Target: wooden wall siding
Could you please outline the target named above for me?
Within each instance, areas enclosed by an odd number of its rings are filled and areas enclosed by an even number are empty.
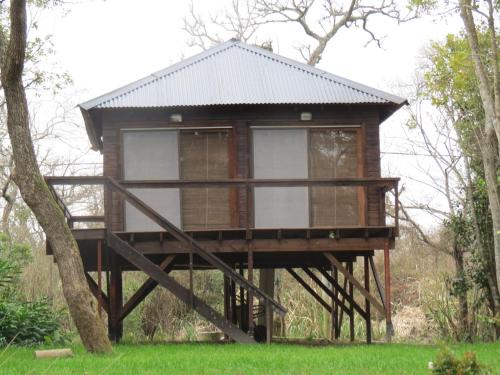
[[[308,126],[331,125],[361,125],[362,141],[366,144],[365,157],[365,177],[380,177],[379,112],[380,108],[376,106],[256,106],[241,106],[217,107],[213,106],[203,109],[181,108],[169,111],[157,109],[145,110],[104,110],[102,114],[104,175],[122,179],[121,129],[144,128],[222,127],[233,127],[236,152],[236,177],[251,177],[249,154],[251,147],[250,126]],[[382,225],[384,220],[381,210],[381,204],[377,189],[372,188],[367,191],[367,217],[368,225]],[[247,203],[244,189],[238,189],[237,196],[238,210],[235,214],[237,225],[243,229],[247,224]],[[124,230],[123,201],[117,197],[113,198],[113,230]],[[183,123],[168,124],[169,113],[183,113]],[[312,112],[313,121],[299,121],[301,111]]]
[[[366,125],[365,130],[366,156],[366,177],[377,178],[375,177],[380,177],[381,173],[380,160],[380,150],[379,127],[375,125]],[[377,188],[367,188],[367,219],[368,225],[385,225],[385,216],[382,210],[385,207],[381,206],[381,197]]]

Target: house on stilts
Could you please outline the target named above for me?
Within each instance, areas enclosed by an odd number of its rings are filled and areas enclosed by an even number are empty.
[[[354,340],[354,318],[357,313],[366,323],[366,341],[371,342],[371,314],[375,309],[391,330],[390,252],[398,235],[398,178],[381,178],[379,125],[406,103],[405,99],[371,88],[236,40],[231,40],[135,82],[80,105],[90,143],[103,155],[103,176],[45,177],[66,216],[79,247],[89,285],[97,299],[99,308],[106,312],[110,337],[117,342],[122,337],[123,321],[157,285],[167,289],[236,342],[251,343],[257,339],[271,341],[273,314],[286,314],[286,308],[274,299],[274,269],[284,269],[331,314],[333,338],[339,337],[343,319],[349,322],[350,337]],[[58,185],[102,185],[104,192],[104,216],[74,216],[57,193]],[[224,275],[224,311],[219,311],[198,297],[193,289],[193,275],[206,270],[218,270]],[[122,274],[130,271],[141,271],[149,277],[131,297],[124,301]],[[380,278],[372,258],[378,249],[384,252],[384,279]],[[189,285],[182,285],[168,274],[175,269],[189,273]],[[353,263],[361,261],[362,276],[354,276]],[[83,228],[81,223],[102,222]]]

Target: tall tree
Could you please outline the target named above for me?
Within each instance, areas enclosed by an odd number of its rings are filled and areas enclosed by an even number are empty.
[[[495,254],[494,208],[491,202],[491,186],[498,191],[498,182],[489,180],[486,176],[489,163],[496,164],[494,173],[496,177],[498,165],[498,159],[489,146],[484,144],[488,138],[485,129],[485,114],[480,93],[479,84],[474,73],[474,64],[470,57],[471,52],[466,35],[448,35],[445,41],[441,43],[435,42],[428,48],[427,66],[423,69],[425,73],[425,94],[452,124],[457,135],[457,141],[465,157],[465,176],[463,187],[465,203],[472,228],[472,235],[475,239],[475,247],[483,262],[486,273],[487,286],[491,307],[494,314],[500,315],[500,304],[499,285],[497,281],[498,271],[496,267]],[[483,51],[488,51],[489,37],[488,32],[478,33],[478,41]],[[481,204],[484,195],[484,186],[487,187],[488,206]],[[485,152],[489,153],[489,159],[485,161]]]
[[[499,145],[500,139],[500,74],[498,50],[498,41],[495,21],[499,15],[499,2],[492,0],[481,1],[473,0],[460,0],[459,7],[467,38],[474,67],[474,73],[478,83],[478,87],[484,114],[480,147],[493,224],[493,229],[497,285],[500,285],[500,169],[500,149]],[[481,48],[479,36],[484,23],[488,37],[486,48]],[[477,26],[475,17],[482,19]]]
[[[39,170],[30,131],[28,105],[23,80],[23,70],[26,57],[27,35],[27,23],[26,0],[11,0],[9,10],[9,29],[0,28],[0,59],[1,79],[7,107],[7,124],[15,168],[13,178],[24,200],[33,212],[44,231],[53,251],[57,263],[65,297],[71,314],[86,350],[93,352],[110,352],[111,348],[103,320],[98,316],[92,295],[88,287],[77,245],[65,220],[63,213],[54,200]]]
[[[372,24],[377,17],[398,22],[405,22],[414,18],[418,11],[418,7],[412,10],[403,6],[396,0],[378,0],[374,1],[358,0],[351,0],[340,3],[332,0],[232,0],[230,4],[222,14],[210,15],[206,18],[196,12],[191,2],[190,12],[184,20],[184,29],[190,37],[188,42],[190,46],[197,46],[205,49],[226,39],[234,37],[246,42],[258,43],[259,28],[267,24],[293,24],[299,26],[307,40],[298,49],[303,59],[310,65],[314,66],[319,63],[327,47],[341,30],[353,27],[364,31],[368,36],[367,43],[374,42],[380,47],[382,38]]]

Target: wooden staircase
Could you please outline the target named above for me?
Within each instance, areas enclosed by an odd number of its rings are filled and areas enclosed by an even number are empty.
[[[133,245],[125,241],[108,229],[107,240],[107,245],[119,255],[145,273],[159,285],[165,288],[212,323],[228,336],[239,343],[256,343],[254,339],[241,329],[212,308],[194,294],[192,283],[193,273],[192,260],[190,264],[190,285],[189,289],[183,286],[170,276],[160,267],[141,254]],[[112,193],[120,194],[124,199],[182,243],[191,249],[190,260],[194,253],[214,268],[220,270],[223,274],[237,285],[246,290],[252,301],[254,297],[264,305],[268,314],[274,311],[281,315],[287,313],[285,308],[261,290],[212,253],[207,251],[196,241],[130,192],[113,178],[109,178],[106,184],[108,189],[108,199],[112,199]]]

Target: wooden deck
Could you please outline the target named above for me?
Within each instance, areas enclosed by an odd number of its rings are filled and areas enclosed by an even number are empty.
[[[253,269],[285,269],[319,303],[332,315],[332,332],[339,338],[344,312],[349,320],[350,337],[354,340],[354,312],[358,313],[367,323],[367,342],[371,341],[371,306],[386,318],[388,333],[391,329],[389,251],[393,246],[398,233],[398,218],[396,213],[393,225],[298,228],[244,228],[197,230],[181,230],[128,190],[132,186],[164,187],[207,186],[238,186],[246,189],[248,204],[251,189],[256,186],[359,186],[379,189],[381,202],[385,203],[385,192],[394,189],[395,213],[398,205],[397,179],[369,179],[365,178],[318,180],[313,179],[284,181],[266,180],[185,181],[137,182],[130,186],[113,178],[96,176],[92,177],[47,177],[48,185],[103,185],[105,195],[104,216],[74,216],[56,193],[52,190],[64,213],[79,247],[89,285],[97,299],[99,308],[107,312],[110,337],[117,342],[122,337],[123,319],[158,285],[167,289],[211,322],[228,336],[241,343],[254,343],[255,299],[264,306],[267,342],[271,340],[272,312],[284,315],[286,309],[254,284]],[[220,270],[224,276],[224,316],[196,296],[193,287],[193,270]],[[117,197],[130,204],[164,230],[156,232],[126,232],[112,229],[113,203]],[[150,277],[124,305],[122,271],[141,271]],[[385,288],[383,288],[373,261],[374,250],[384,250]],[[189,272],[189,287],[185,287],[167,274],[173,270],[185,270]],[[353,265],[359,257],[364,260],[364,281],[358,281],[354,275]],[[78,223],[101,223],[102,228],[92,229],[73,228]],[[374,277],[378,297],[370,292],[370,275]],[[365,307],[357,303],[354,296],[355,289],[365,300]],[[324,291],[331,303],[316,292],[315,287]],[[103,289],[102,272],[106,272],[106,293]],[[88,273],[97,271],[97,281]],[[338,275],[343,275],[342,286]],[[49,244],[46,253],[51,254]]]

